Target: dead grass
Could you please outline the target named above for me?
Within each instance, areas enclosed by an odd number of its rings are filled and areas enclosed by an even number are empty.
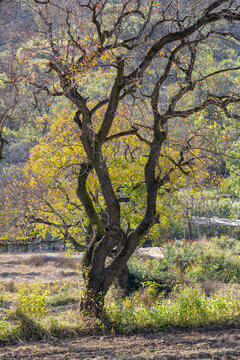
[[[73,258],[61,257],[60,257],[55,260],[55,266],[62,268],[67,268],[76,269],[80,267],[79,261],[75,261],[77,260]]]
[[[48,260],[47,256],[39,255],[32,255],[32,256],[26,259],[25,262],[26,265],[35,266],[35,267],[44,266],[48,261]]]
[[[9,281],[4,283],[5,290],[6,292],[15,293],[18,291],[18,288],[13,280],[11,280]]]
[[[76,260],[77,259],[60,256],[62,257],[54,256],[47,256],[45,255],[40,254],[36,255],[33,255],[26,259],[24,263],[27,265],[38,267],[41,267],[51,262],[54,266],[62,268],[67,268],[76,269],[79,265]]]
[[[80,266],[81,258],[80,256],[74,256],[70,258],[59,253],[49,254],[0,254],[0,284],[5,283],[6,291],[13,292],[19,283],[29,283],[33,282],[38,283],[55,282],[62,279],[66,282],[77,280],[81,281],[82,278],[79,270]]]

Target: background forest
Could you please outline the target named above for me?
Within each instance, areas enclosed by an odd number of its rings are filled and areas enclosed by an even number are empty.
[[[83,158],[79,138],[80,128],[72,121],[76,108],[65,98],[56,96],[52,97],[44,81],[40,81],[46,70],[45,60],[49,55],[48,44],[44,43],[42,34],[41,13],[37,14],[37,6],[27,1],[1,3],[1,20],[2,28],[0,49],[1,53],[0,89],[1,93],[1,143],[3,148],[1,166],[1,221],[0,236],[3,241],[16,241],[51,238],[62,239],[84,243],[87,232],[88,223],[76,193],[76,185],[79,165]],[[239,216],[239,119],[236,115],[238,105],[233,105],[230,118],[224,109],[211,105],[200,113],[168,122],[169,138],[166,142],[163,156],[160,160],[162,168],[169,168],[167,157],[175,157],[179,147],[175,140],[197,142],[195,151],[199,152],[198,161],[191,170],[191,176],[187,180],[184,173],[177,173],[166,186],[157,202],[157,210],[162,221],[155,225],[147,237],[148,243],[159,244],[168,239],[192,239],[204,234],[211,236],[231,233],[235,238],[239,238],[239,229],[220,226],[196,226],[191,222],[194,217],[217,217],[237,220]],[[143,168],[145,164],[145,152],[148,148],[148,129],[151,119],[151,113],[147,99],[135,93],[123,102],[117,113],[117,119],[111,133],[132,130],[132,136],[123,137],[113,144],[106,144],[105,153],[112,181],[121,201],[122,215],[126,228],[130,226],[135,227],[145,210]],[[239,91],[239,74],[238,67],[240,54],[238,43],[239,29],[234,23],[228,26],[228,32],[235,35],[227,39],[216,33],[206,46],[199,46],[195,66],[198,73],[204,75],[208,71],[217,73],[207,81],[200,81],[196,90],[182,100],[182,107],[186,103],[196,106],[200,100],[205,101],[205,92],[224,94],[230,94],[233,88],[236,95]],[[114,62],[114,54],[107,53],[101,64],[93,65],[89,73],[78,79],[84,96],[90,99],[93,105],[109,90],[109,81],[112,77],[114,68],[107,65]],[[184,73],[179,70],[169,76],[161,90],[160,105],[162,111],[166,110],[169,100],[176,90],[176,86],[182,82]],[[89,185],[89,191],[100,212],[104,213],[104,201],[96,177],[92,173]],[[69,56],[63,52],[68,48],[63,37],[56,42],[63,58]],[[162,50],[155,66],[164,66],[168,50]],[[88,40],[84,40],[87,46],[93,41],[89,23],[84,31]],[[141,24],[138,16],[131,16],[131,27],[138,28]],[[149,85],[144,85],[143,93],[149,93],[154,76],[154,71],[149,77]],[[130,31],[126,24],[121,29],[124,36],[130,36]],[[224,82],[219,70],[224,68],[235,69],[224,74]],[[150,38],[153,42],[162,29],[160,28]],[[102,115],[100,110],[96,118],[96,127]],[[179,6],[180,13],[186,4],[183,0]],[[133,130],[137,128],[141,129],[136,137]],[[200,141],[200,136],[207,141]],[[146,141],[142,142],[144,136]]]

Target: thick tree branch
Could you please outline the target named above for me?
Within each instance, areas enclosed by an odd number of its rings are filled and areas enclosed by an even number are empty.
[[[123,74],[124,70],[124,62],[122,58],[118,56],[117,63],[117,75],[110,95],[107,109],[101,127],[97,136],[99,143],[101,144],[103,143],[111,128],[113,120],[114,120],[119,102],[119,98],[122,87]]]
[[[85,210],[92,227],[93,227],[95,239],[97,241],[104,235],[104,231],[103,226],[99,217],[95,209],[94,205],[86,187],[87,179],[89,175],[93,168],[91,164],[89,163],[85,163],[85,162],[81,164],[79,173],[78,178],[78,183],[77,194]]]
[[[137,128],[133,128],[133,129],[125,131],[124,131],[111,135],[107,137],[106,136],[105,142],[111,141],[115,139],[120,138],[122,137],[131,135],[136,134],[139,129]]]

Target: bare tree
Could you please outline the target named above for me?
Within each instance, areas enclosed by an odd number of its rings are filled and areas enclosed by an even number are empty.
[[[161,221],[156,210],[156,201],[160,190],[166,188],[174,174],[180,172],[185,176],[190,175],[194,163],[206,158],[214,145],[204,135],[203,126],[197,126],[192,117],[211,107],[220,108],[226,118],[239,119],[240,114],[233,113],[234,105],[240,101],[238,93],[232,88],[225,93],[221,87],[213,87],[217,78],[221,83],[228,72],[233,75],[239,71],[238,65],[212,69],[202,62],[204,55],[222,41],[231,41],[236,48],[239,44],[238,34],[228,25],[237,23],[240,19],[239,0],[193,1],[162,1],[146,0],[108,1],[80,0],[74,2],[36,1],[39,5],[34,7],[39,17],[39,33],[48,44],[41,49],[48,61],[42,60],[47,67],[46,73],[37,79],[30,79],[30,84],[39,91],[44,91],[51,96],[64,96],[77,107],[74,119],[81,131],[80,137],[85,153],[85,161],[81,164],[78,177],[77,194],[84,208],[91,226],[91,240],[85,252],[83,260],[83,272],[86,282],[86,289],[81,304],[81,310],[101,316],[105,294],[116,277],[124,267],[134,251],[156,222]],[[123,226],[121,216],[121,206],[109,173],[107,160],[104,154],[104,146],[107,141],[117,141],[120,137],[134,135],[149,148],[146,158],[145,170],[146,204],[145,214],[136,228],[128,232]],[[111,130],[121,105],[134,109],[146,106],[151,113],[151,121],[132,124],[131,128],[112,134]],[[105,203],[108,221],[107,227],[103,222],[87,189],[88,176],[92,171],[96,173]],[[83,82],[89,74],[102,79],[108,76],[106,91],[99,96],[87,92]],[[175,148],[175,157],[165,150],[170,141]],[[114,248],[117,248],[115,257],[110,263],[106,263],[107,258]],[[170,162],[166,172],[161,166],[162,157]],[[100,126],[96,126],[96,117],[101,109],[102,116]],[[182,131],[185,118],[187,125],[183,136]],[[163,103],[163,90],[168,93]],[[171,127],[175,130],[170,134]]]
[[[18,84],[18,78],[15,73],[13,69],[13,63],[9,66],[10,65],[3,62],[0,65],[1,73],[0,80],[2,85],[0,91],[1,96],[0,111],[0,161],[2,160],[3,156],[2,156],[4,144],[8,142],[3,135],[3,129],[9,119],[13,119],[16,108],[19,103],[19,97],[20,99]]]
[[[22,4],[16,1],[10,2],[12,1],[2,0],[0,3],[0,24],[1,28],[0,47],[0,100],[0,163],[3,157],[3,151],[4,145],[8,142],[4,135],[4,128],[9,122],[9,121],[18,123],[26,122],[28,115],[27,116],[26,106],[24,110],[24,103],[26,103],[26,97],[29,101],[29,94],[26,88],[23,90],[22,82],[24,82],[23,65],[18,63],[16,54],[21,45],[21,41],[28,36],[29,30],[33,25],[33,20],[23,9]],[[28,102],[28,110],[34,108]]]

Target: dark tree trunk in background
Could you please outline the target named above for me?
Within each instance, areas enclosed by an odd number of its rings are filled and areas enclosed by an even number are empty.
[[[115,282],[116,285],[121,291],[122,289],[123,295],[127,295],[128,294],[129,276],[129,270],[127,265],[125,265],[121,270],[117,276]]]

